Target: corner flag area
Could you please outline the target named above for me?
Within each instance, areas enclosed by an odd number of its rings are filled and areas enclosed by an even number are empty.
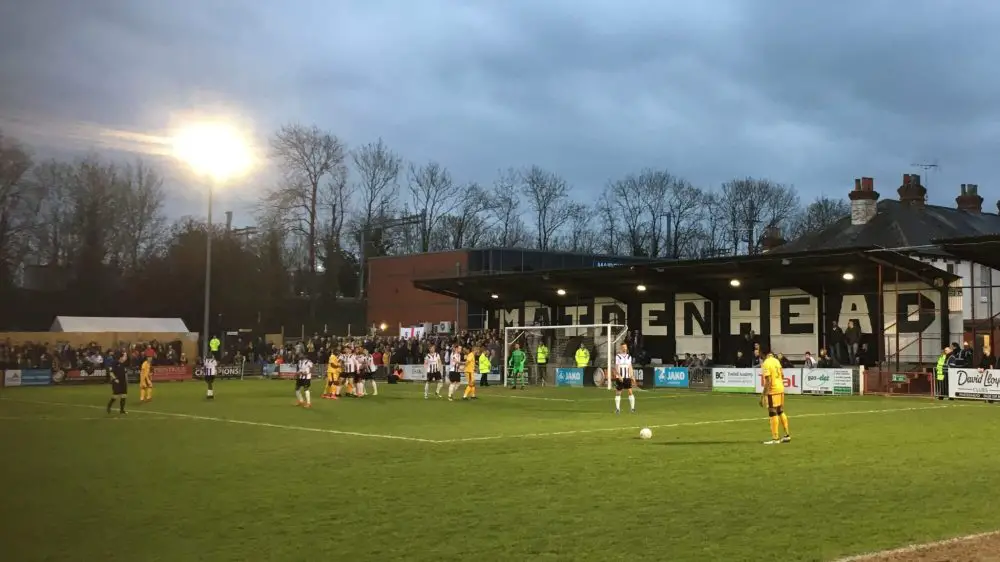
[[[204,386],[192,383],[159,384],[154,401],[142,405],[132,396],[128,415],[106,414],[107,387],[9,388],[0,390],[0,439],[4,445],[0,538],[8,560],[223,561],[326,559],[361,561],[524,560],[608,561],[813,560],[977,560],[975,549],[996,541],[997,526],[993,473],[1000,460],[993,429],[1000,421],[1000,405],[907,398],[788,396],[792,443],[769,446],[767,415],[755,396],[663,391],[637,392],[637,414],[613,414],[613,394],[603,389],[479,389],[479,401],[424,399],[421,385],[380,385],[378,397],[315,401],[312,410],[296,407],[290,381],[217,382],[215,401],[204,400]],[[652,440],[638,439],[642,427],[652,428]]]

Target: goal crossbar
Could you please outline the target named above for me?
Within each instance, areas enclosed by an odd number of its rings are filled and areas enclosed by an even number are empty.
[[[504,327],[504,352],[502,372],[503,376],[502,380],[505,385],[508,380],[509,360],[512,345],[522,338],[526,333],[531,332],[539,333],[550,332],[558,333],[559,330],[593,330],[600,329],[605,339],[601,346],[603,351],[600,363],[594,362],[592,357],[593,366],[603,369],[607,389],[612,389],[612,376],[616,346],[627,336],[628,326],[608,322],[607,324],[579,324],[544,326],[510,326]],[[537,356],[529,350],[528,354],[530,363],[534,364]],[[518,332],[514,337],[510,336],[511,332]],[[576,367],[575,362],[566,366]],[[594,348],[595,352],[600,351]]]

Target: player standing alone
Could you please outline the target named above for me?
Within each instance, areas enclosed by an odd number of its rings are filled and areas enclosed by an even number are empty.
[[[772,439],[763,443],[769,445],[783,443],[787,443],[791,441],[788,418],[784,412],[784,387],[783,370],[779,360],[769,351],[761,366],[763,382],[763,390],[760,403],[762,407],[766,404],[768,408],[769,420]],[[779,439],[779,424],[784,428],[784,437]]]
[[[526,355],[520,348],[519,344],[515,342],[509,361],[509,366],[512,378],[512,384],[511,388],[516,389],[519,385],[521,390],[525,390],[525,371]]]
[[[437,382],[435,393],[436,397],[441,398],[441,392],[443,385],[442,367],[443,365],[441,357],[436,351],[436,347],[431,345],[424,361],[425,371],[427,373],[424,388],[424,398],[429,399],[429,390],[431,382]]]
[[[214,356],[210,356],[203,362],[203,376],[207,387],[206,398],[210,400],[214,400],[214,382],[217,371],[217,361]]]
[[[128,359],[127,355],[123,353],[119,360],[110,367],[109,371],[112,392],[112,396],[107,405],[107,413],[111,414],[113,404],[117,398],[119,401],[119,413],[123,415],[127,413],[126,408],[127,388],[126,363]]]
[[[153,387],[152,380],[152,361],[151,357],[146,357],[142,364],[140,372],[140,403],[149,402],[152,398],[152,391]]]
[[[621,344],[620,351],[616,356],[615,361],[616,365],[615,378],[615,413],[620,414],[621,395],[623,390],[627,390],[631,413],[635,413],[635,397],[633,393],[634,377],[633,359],[628,352],[628,348],[626,344]]]
[[[310,390],[313,364],[311,360],[304,356],[300,356],[297,367],[298,373],[296,383],[296,391],[297,405],[307,408],[311,408],[311,397]]]

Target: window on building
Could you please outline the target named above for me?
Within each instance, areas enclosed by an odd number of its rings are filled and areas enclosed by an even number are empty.
[[[954,274],[955,272],[955,265],[951,263],[946,264],[946,269],[949,274]]]
[[[980,267],[980,278],[976,280],[980,287],[980,294],[981,298],[989,298],[992,284],[992,271],[988,266],[982,265]]]

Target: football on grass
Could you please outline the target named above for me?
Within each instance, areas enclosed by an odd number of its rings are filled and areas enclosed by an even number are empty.
[[[639,435],[641,439],[650,439],[652,436],[652,431],[648,428],[642,428]]]

